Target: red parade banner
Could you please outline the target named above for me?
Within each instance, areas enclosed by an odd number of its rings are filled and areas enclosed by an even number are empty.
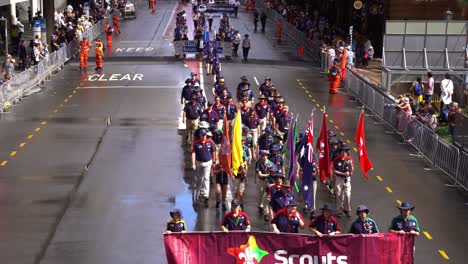
[[[253,264],[257,263],[274,264],[408,264],[414,263],[414,236],[410,235],[384,234],[358,235],[339,235],[331,237],[325,236],[321,238],[309,235],[295,234],[278,234],[263,232],[195,232],[191,233],[174,233],[164,236],[166,255],[169,264],[195,264],[220,263]]]

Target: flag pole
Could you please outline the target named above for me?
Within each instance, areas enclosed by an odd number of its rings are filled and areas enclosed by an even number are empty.
[[[294,182],[294,186],[297,194],[298,192],[299,194],[299,189],[297,183],[297,181]],[[297,122],[299,115],[299,114],[296,115],[295,125],[297,128]],[[294,145],[296,142],[293,142]],[[295,155],[295,153],[292,154]],[[297,174],[296,177],[297,179]]]

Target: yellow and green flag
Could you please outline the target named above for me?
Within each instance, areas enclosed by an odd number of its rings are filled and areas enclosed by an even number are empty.
[[[233,128],[233,136],[231,144],[232,154],[232,170],[234,175],[237,175],[240,166],[243,161],[243,157],[242,136],[242,125],[241,118],[240,109],[238,109],[236,114],[235,121]]]

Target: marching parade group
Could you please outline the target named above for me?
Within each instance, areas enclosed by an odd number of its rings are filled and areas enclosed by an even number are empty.
[[[329,161],[331,168],[331,176],[324,182],[336,201],[336,209],[326,202],[320,209],[322,214],[316,215],[315,197],[319,175],[319,166],[309,140],[311,124],[305,133],[300,133],[296,143],[295,153],[288,153],[285,147],[293,117],[283,99],[269,77],[265,77],[259,88],[256,102],[253,89],[246,76],[242,76],[234,95],[229,90],[222,76],[217,75],[211,92],[215,102],[208,101],[196,73],[191,73],[191,77],[186,79],[181,95],[180,101],[183,106],[182,120],[186,125],[184,144],[191,150],[191,165],[196,175],[193,181],[194,202],[208,206],[210,191],[210,178],[214,177],[216,202],[215,208],[224,212],[228,211],[227,192],[229,187],[233,195],[229,210],[220,223],[222,231],[251,231],[251,223],[248,215],[243,211],[245,203],[253,201],[245,201],[244,192],[250,169],[254,171],[255,183],[258,194],[256,204],[265,221],[270,223],[271,231],[276,232],[298,233],[300,228],[305,228],[306,221],[302,214],[310,216],[309,230],[317,236],[340,234],[342,231],[335,217],[351,217],[351,179],[354,172],[353,160],[349,154],[350,148],[330,130],[327,131],[329,150]],[[239,167],[226,171],[220,160],[224,150],[225,130],[230,131],[228,138],[232,139],[238,117],[242,126],[242,161]],[[390,233],[419,235],[420,229],[417,219],[411,213],[414,208],[409,202],[403,202],[398,207],[401,213],[393,219],[389,228]],[[368,216],[369,210],[365,205],[358,205],[356,212],[358,217],[351,225],[350,234],[370,234],[379,232],[376,222]],[[166,232],[186,232],[187,228],[182,218],[182,210],[176,209],[170,212],[171,218],[167,225]],[[302,213],[298,210],[300,196],[309,191],[307,186],[299,190],[296,184],[307,179],[314,180],[310,188],[313,194],[312,203],[308,203],[304,197],[305,207]],[[292,168],[287,162],[287,155],[296,155],[298,177],[293,185],[286,171]]]

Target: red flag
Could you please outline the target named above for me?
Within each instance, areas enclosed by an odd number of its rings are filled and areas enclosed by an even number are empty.
[[[228,175],[233,176],[231,168],[231,149],[230,138],[229,127],[229,123],[227,119],[227,115],[225,113],[223,121],[223,139],[221,144],[221,148],[219,160],[220,164],[224,170],[224,171],[228,173]]]
[[[322,126],[320,136],[318,140],[317,139],[317,143],[316,147],[319,153],[319,165],[320,179],[323,183],[331,174],[330,161],[330,156],[329,158],[330,153],[328,139],[327,127],[326,118],[326,112],[324,112],[323,115]]]
[[[365,115],[364,110],[362,110],[358,124],[355,140],[358,150],[360,166],[364,176],[367,180],[369,179],[367,174],[368,172],[373,166],[371,162],[368,157],[367,150],[366,152],[364,125],[364,117]]]

